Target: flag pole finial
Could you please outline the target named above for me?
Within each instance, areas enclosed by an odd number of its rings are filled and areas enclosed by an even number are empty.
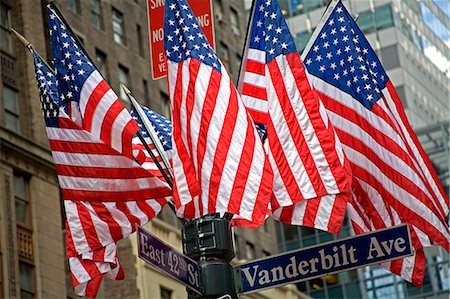
[[[131,91],[123,84],[121,84],[122,89],[123,89],[126,94],[131,94]]]
[[[13,28],[11,26],[10,31],[15,34],[18,39],[22,42],[24,46],[28,48],[32,46],[31,44],[26,38]]]

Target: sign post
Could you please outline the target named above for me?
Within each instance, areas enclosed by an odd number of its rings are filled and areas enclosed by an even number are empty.
[[[138,254],[139,257],[159,270],[169,275],[196,293],[201,294],[202,292],[199,279],[200,277],[199,265],[193,260],[179,252],[164,242],[147,232],[143,228],[137,227]]]
[[[147,0],[147,8],[149,23],[149,31],[152,72],[152,78],[155,80],[166,76],[167,66],[166,57],[164,51],[164,0]],[[212,48],[215,46],[214,39],[213,17],[212,10],[212,0],[187,0],[192,9],[197,20]]]
[[[286,284],[298,282],[322,276],[404,257],[413,254],[409,230],[407,224],[391,228],[368,233],[339,240],[277,255],[235,266],[235,282],[238,293],[249,293],[279,286]]]

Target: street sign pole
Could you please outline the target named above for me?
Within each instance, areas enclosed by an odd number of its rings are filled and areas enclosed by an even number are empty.
[[[198,263],[200,268],[200,284],[202,287],[202,296],[188,289],[188,299],[208,299],[217,298],[228,294],[230,298],[238,298],[234,284],[233,268],[230,263],[235,256],[232,235],[232,228],[229,220],[225,218],[221,218],[217,215],[207,215],[203,217],[189,221],[184,226],[182,232],[183,252]]]

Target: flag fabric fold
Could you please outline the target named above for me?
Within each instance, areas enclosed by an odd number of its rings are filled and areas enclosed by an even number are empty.
[[[272,173],[257,132],[225,68],[205,38],[186,0],[176,1],[170,0],[165,2],[165,51],[168,62],[168,74],[169,94],[172,106],[173,133],[173,147],[174,199],[177,209],[183,209],[189,203],[194,202],[194,210],[182,212],[190,219],[213,213],[231,213],[252,221],[263,223],[271,193],[272,181]]]
[[[159,213],[166,202],[165,197],[170,196],[172,192],[168,185],[140,166],[133,158],[132,136],[136,133],[138,126],[86,56],[79,48],[73,37],[53,10],[49,9],[49,21],[56,72],[50,69],[36,52],[32,49],[39,92],[48,137],[64,202],[66,217],[66,249],[72,274],[74,290],[77,294],[95,298],[100,283],[104,275],[114,279],[123,279],[123,271],[119,264],[117,248],[115,243],[135,231],[137,225],[143,225]]]
[[[374,51],[344,6],[340,1],[332,1],[316,29],[302,56],[311,84],[322,100],[332,123],[343,145],[345,153],[351,165],[353,177],[353,190],[354,196],[349,205],[349,215],[356,232],[359,233],[403,223],[410,224],[413,244],[417,252],[413,257],[383,265],[393,272],[418,286],[422,284],[425,259],[422,248],[435,243],[450,251],[450,234],[447,219],[449,211],[449,200],[442,187],[429,159],[421,146],[408,121],[400,99]]]
[[[313,92],[308,81],[301,61],[292,37],[279,7],[277,1],[256,0],[254,6],[240,78],[239,87],[244,102],[254,121],[267,126],[266,150],[274,173],[274,179],[272,207],[273,217],[286,223],[309,226],[337,234],[344,218],[347,201],[350,197],[351,185],[351,174],[341,146],[323,106],[319,98]]]

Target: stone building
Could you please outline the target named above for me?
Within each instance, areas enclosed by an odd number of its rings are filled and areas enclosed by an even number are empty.
[[[0,83],[0,149],[1,153],[0,172],[0,298],[75,298],[66,269],[64,225],[60,194],[46,134],[37,91],[32,57],[17,39],[9,33],[9,28],[13,27],[24,35],[47,61],[51,62],[51,54],[46,13],[46,0],[1,0],[0,35],[1,78]],[[141,103],[166,116],[170,113],[166,79],[151,80],[146,0],[54,0],[81,41],[97,67],[113,88],[127,104],[125,97],[118,90],[121,83],[129,87]],[[185,298],[184,287],[150,268],[137,258],[136,241],[133,236],[119,243],[121,261],[126,271],[126,280],[117,282],[105,279],[98,298]],[[213,0],[216,49],[235,82],[239,71],[247,21],[242,0],[219,1]],[[278,249],[274,222],[270,221],[259,230],[235,229],[237,260],[247,260],[277,253]],[[169,209],[164,209],[155,221],[149,224],[149,228],[168,238],[167,242],[180,248],[180,224]],[[250,298],[298,298],[302,295],[294,288],[287,287],[267,294]]]

